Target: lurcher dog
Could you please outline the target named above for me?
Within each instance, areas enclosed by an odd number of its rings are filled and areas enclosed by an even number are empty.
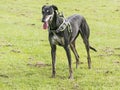
[[[55,5],[51,5],[47,6],[45,4],[42,8],[42,14],[43,16],[42,21],[44,24],[43,23],[43,28],[46,29],[48,28],[49,34],[49,40],[51,48],[52,65],[52,77],[55,77],[56,69],[55,71],[56,55],[56,45],[62,46],[65,49],[68,60],[69,68],[69,77],[70,79],[73,78],[73,73],[71,65],[71,58],[70,47],[73,52],[75,56],[76,60],[76,68],[78,67],[79,61],[79,56],[75,47],[75,41],[79,34],[80,34],[82,38],[86,48],[87,54],[88,66],[89,70],[91,68],[91,64],[90,49],[94,50],[95,52],[96,50],[96,49],[90,46],[89,41],[90,30],[88,25],[84,17],[80,15],[78,15],[76,14],[71,16],[66,19],[61,15],[59,14],[58,9]]]

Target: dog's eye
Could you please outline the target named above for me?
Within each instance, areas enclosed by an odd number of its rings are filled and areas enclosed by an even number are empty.
[[[51,11],[47,10],[46,12],[49,13]]]

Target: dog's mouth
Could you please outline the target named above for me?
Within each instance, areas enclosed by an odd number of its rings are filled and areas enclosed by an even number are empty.
[[[48,29],[49,23],[51,20],[53,16],[54,15],[50,15],[46,16],[44,21],[43,28],[44,29]]]
[[[46,16],[44,21],[43,28],[43,29],[47,29],[48,27],[48,23],[50,19],[51,16],[49,15],[47,16]]]
[[[48,27],[48,22],[44,22],[43,27],[43,29],[47,29]]]

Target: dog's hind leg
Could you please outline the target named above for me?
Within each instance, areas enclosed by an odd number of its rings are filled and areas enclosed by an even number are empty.
[[[85,38],[83,39],[85,40],[83,40],[86,48],[87,54],[88,66],[89,69],[91,69],[91,62],[90,51],[89,44],[89,40]]]
[[[82,33],[80,33],[82,38],[85,45],[85,46],[87,53],[88,66],[89,70],[91,67],[91,63],[90,50],[89,39],[87,38],[90,38],[86,35],[85,37],[85,34],[82,30]]]
[[[76,68],[78,68],[79,60],[79,56],[76,49],[75,42],[74,40],[70,45],[71,49],[73,52],[75,56],[76,60]]]
[[[85,19],[83,19],[82,22],[80,29],[80,33],[86,48],[87,54],[88,66],[89,70],[91,67],[91,63],[90,50],[89,40],[90,30],[88,25]]]

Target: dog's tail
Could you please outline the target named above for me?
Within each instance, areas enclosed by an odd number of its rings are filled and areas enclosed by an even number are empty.
[[[81,27],[80,33],[82,37],[82,39],[84,40],[84,44],[87,40],[88,41],[90,33],[90,30],[88,25],[84,17],[83,16]],[[89,48],[94,51],[97,52],[97,50],[89,45]]]
[[[90,49],[96,52],[98,51],[94,48],[90,46],[89,47]]]

